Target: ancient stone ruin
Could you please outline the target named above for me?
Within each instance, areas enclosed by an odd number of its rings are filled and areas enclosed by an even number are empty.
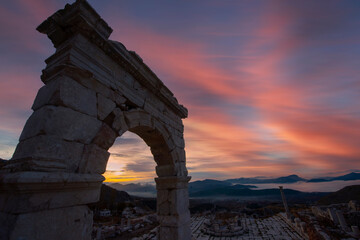
[[[87,205],[98,201],[101,186],[109,155],[108,149],[113,145],[115,139],[128,130],[141,137],[150,148],[156,162],[157,212],[160,224],[157,239],[164,240],[191,239],[187,189],[189,178],[185,163],[185,156],[182,118],[187,118],[187,109],[178,103],[172,92],[164,85],[135,52],[129,51],[120,43],[108,39],[112,30],[85,0],[77,0],[74,4],[66,6],[48,18],[36,29],[40,32],[46,34],[56,48],[56,52],[46,60],[46,67],[43,71],[41,78],[45,85],[39,90],[32,107],[34,111],[25,124],[12,159],[0,169],[0,239],[62,239],[90,239],[93,216]]]

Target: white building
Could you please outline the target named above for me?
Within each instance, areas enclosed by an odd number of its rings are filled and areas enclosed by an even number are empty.
[[[112,216],[111,213],[111,211],[107,209],[103,209],[102,211],[101,209],[99,213],[100,217],[108,217]]]

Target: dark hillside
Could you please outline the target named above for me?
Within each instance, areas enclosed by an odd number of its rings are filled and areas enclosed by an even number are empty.
[[[343,188],[336,192],[332,193],[329,194],[321,198],[318,202],[318,204],[327,205],[335,203],[346,203],[352,200],[360,201],[360,185],[351,185],[353,186],[348,186]]]

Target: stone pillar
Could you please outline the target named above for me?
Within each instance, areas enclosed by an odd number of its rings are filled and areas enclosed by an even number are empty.
[[[336,213],[338,217],[339,222],[342,229],[346,232],[348,232],[348,230],[349,230],[344,217],[342,211],[338,210],[337,209]]]
[[[291,216],[287,203],[284,192],[283,191],[283,186],[279,186],[279,188],[280,190],[283,203],[286,213],[288,219],[292,218],[291,217]]]
[[[98,174],[79,174],[60,172],[16,172],[14,173],[1,173],[0,190],[0,239],[13,240],[23,239],[27,240],[34,239],[50,239],[54,240],[71,239],[80,239],[84,240],[91,239],[92,226],[93,222],[93,214],[86,204],[98,201],[100,192],[100,187],[104,177]]]
[[[305,222],[301,222],[300,225],[301,230],[303,234],[306,234],[306,223]]]
[[[157,190],[157,212],[160,225],[158,233],[158,240],[191,240],[190,219],[189,205],[188,192],[188,183],[191,177],[183,177],[173,176],[171,177],[163,177],[155,178]]]
[[[335,210],[332,208],[328,208],[328,213],[331,220],[332,220],[335,225],[338,225],[339,224],[338,219],[336,215]]]

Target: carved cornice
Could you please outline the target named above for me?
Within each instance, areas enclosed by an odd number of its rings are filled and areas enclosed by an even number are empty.
[[[61,46],[78,33],[84,36],[91,42],[100,48],[107,55],[128,72],[146,88],[152,92],[171,108],[180,118],[185,118],[189,115],[187,109],[182,105],[180,105],[174,95],[155,74],[151,70],[135,52],[127,50],[123,44],[108,39],[112,31],[108,25],[85,0],[78,0],[72,5],[67,4],[64,9],[58,11],[38,26],[37,30],[42,33],[47,34],[49,38],[57,49],[62,47]]]

